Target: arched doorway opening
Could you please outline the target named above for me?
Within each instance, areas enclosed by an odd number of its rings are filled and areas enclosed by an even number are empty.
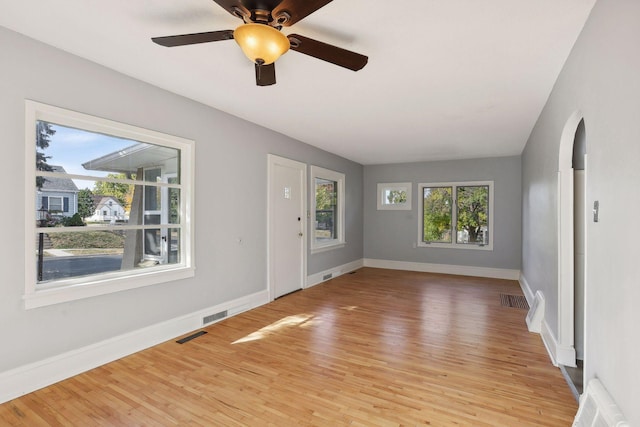
[[[560,144],[558,182],[558,295],[559,299],[558,306],[558,342],[557,361],[562,367],[574,389],[574,393],[578,395],[582,393],[584,351],[585,319],[586,241],[586,132],[584,120],[580,112],[574,112],[565,125]]]

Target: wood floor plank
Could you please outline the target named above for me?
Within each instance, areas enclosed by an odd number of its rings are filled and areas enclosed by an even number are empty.
[[[522,295],[517,282],[491,279],[364,268],[206,327],[208,333],[181,345],[170,341],[0,405],[0,424],[12,426],[69,425],[73,426],[138,425],[244,426],[248,425],[369,426],[433,425],[438,426],[570,426],[578,406],[558,369],[552,366],[539,335],[528,333],[524,320],[527,311],[500,305],[500,294]]]

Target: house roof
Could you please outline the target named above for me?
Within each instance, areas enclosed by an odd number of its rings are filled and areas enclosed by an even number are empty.
[[[41,188],[41,191],[49,191],[72,192],[78,192],[79,190],[75,184],[71,179],[67,178],[63,178],[47,176]],[[53,172],[66,173],[65,169],[61,166],[55,165],[50,165]]]
[[[144,143],[138,143],[128,147],[88,161],[81,165],[88,170],[94,170],[125,173],[136,173],[139,168],[157,165],[162,165],[169,168],[164,170],[169,173],[175,172],[177,165],[177,150],[172,148],[165,147]]]

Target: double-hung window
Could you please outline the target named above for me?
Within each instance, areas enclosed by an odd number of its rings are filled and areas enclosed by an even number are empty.
[[[418,245],[425,247],[441,247],[478,249],[493,250],[493,181],[482,181],[480,182],[440,183],[427,183],[419,184],[419,194],[421,198],[419,205],[419,212],[420,224]]]
[[[193,141],[35,102],[26,101],[27,174],[26,187],[27,251],[25,307],[32,308],[190,277],[194,274],[191,212],[193,203]]]
[[[311,252],[321,251],[343,246],[345,242],[344,220],[345,216],[345,174],[311,165],[313,203],[312,204],[313,232],[311,240]]]

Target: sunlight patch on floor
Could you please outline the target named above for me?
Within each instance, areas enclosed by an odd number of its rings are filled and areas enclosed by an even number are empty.
[[[307,314],[299,314],[285,317],[248,335],[233,342],[232,344],[236,344],[241,343],[259,340],[264,338],[269,335],[273,334],[283,329],[293,327],[304,327],[311,326],[313,323],[314,316]]]

